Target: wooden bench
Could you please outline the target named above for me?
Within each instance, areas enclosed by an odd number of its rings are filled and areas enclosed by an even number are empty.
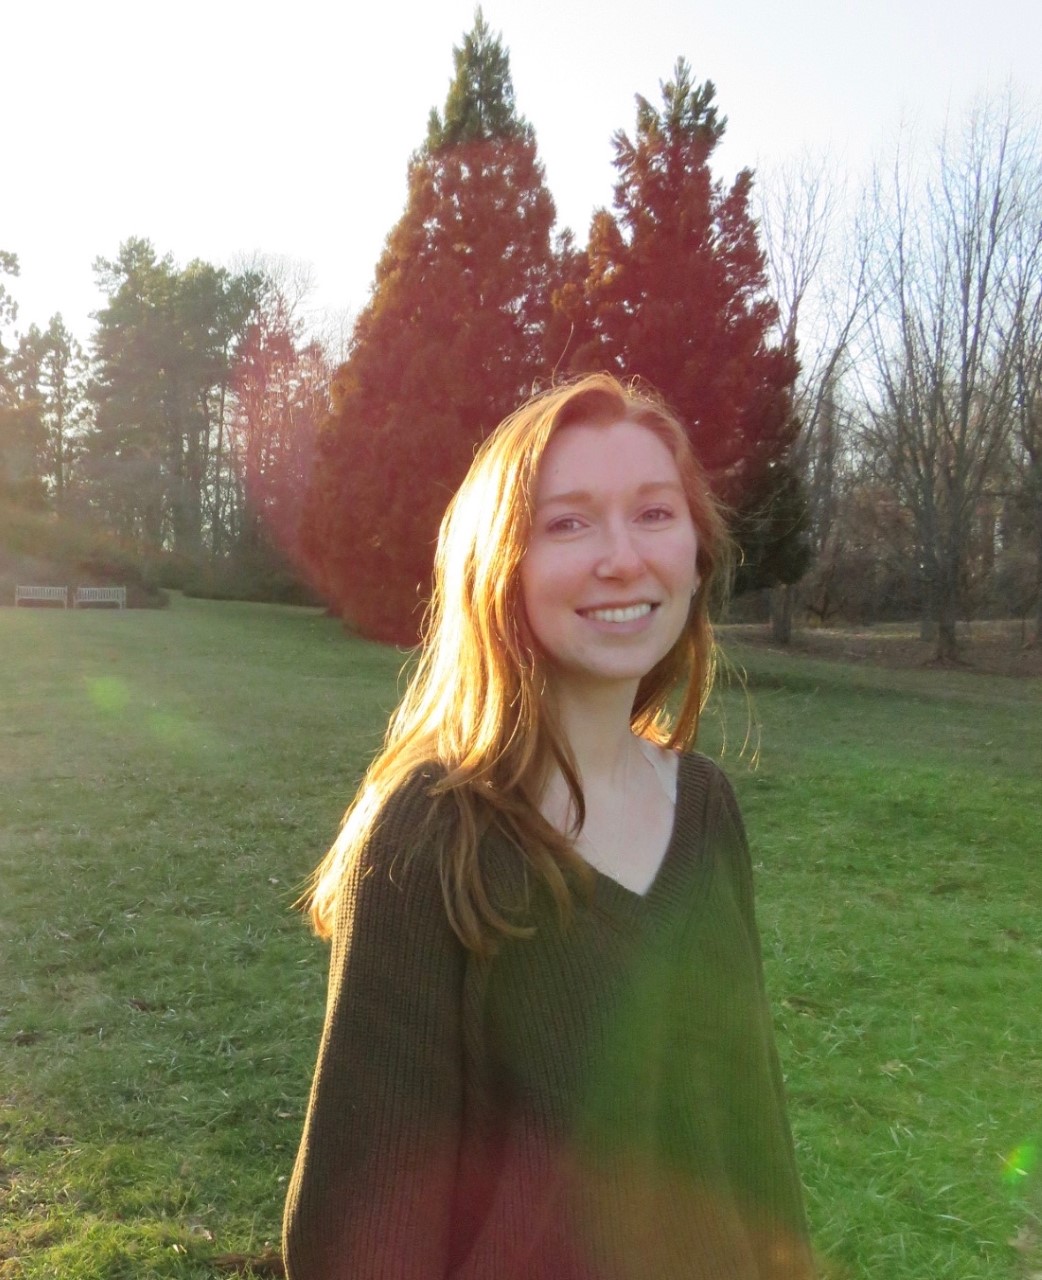
[[[68,608],[68,588],[64,586],[16,586],[15,597],[15,608],[23,601],[56,603],[60,602],[64,608]]]
[[[81,586],[76,589],[74,600],[74,607],[81,607],[85,605],[104,604],[115,604],[121,609],[126,608],[126,588],[122,586],[99,587]]]

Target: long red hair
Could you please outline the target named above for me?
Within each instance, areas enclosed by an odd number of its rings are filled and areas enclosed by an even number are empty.
[[[325,937],[332,933],[339,887],[348,864],[361,852],[387,800],[421,766],[436,765],[431,802],[450,801],[454,821],[440,825],[434,839],[447,915],[464,945],[486,954],[500,937],[525,935],[526,927],[507,917],[487,893],[477,851],[482,834],[492,825],[504,832],[532,874],[545,884],[563,915],[570,909],[574,886],[587,880],[589,871],[570,837],[556,830],[539,812],[538,801],[553,765],[560,768],[571,792],[579,828],[585,811],[575,762],[545,694],[545,667],[528,631],[520,596],[519,569],[529,539],[532,495],[542,456],[553,433],[571,424],[606,425],[626,421],[647,427],[665,441],[674,456],[698,536],[697,566],[700,583],[683,630],[670,652],[640,681],[630,717],[633,732],[665,746],[683,749],[695,744],[701,712],[714,680],[716,651],[708,609],[712,589],[730,570],[730,544],[721,512],[680,422],[655,395],[598,373],[538,394],[513,413],[484,441],[442,520],[436,553],[433,588],[419,658],[383,743],[345,817],[337,839],[313,875],[307,902],[316,932]]]

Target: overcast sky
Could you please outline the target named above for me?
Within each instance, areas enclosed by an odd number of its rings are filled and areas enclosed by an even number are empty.
[[[474,20],[472,0],[410,0],[397,4],[302,0],[278,7],[235,0],[10,2],[3,17],[2,87],[6,126],[0,192],[0,247],[20,256],[22,276],[8,285],[20,304],[19,329],[60,312],[81,339],[90,335],[89,313],[102,304],[91,271],[95,256],[113,257],[126,236],[145,236],[182,265],[195,257],[226,264],[245,252],[280,255],[312,264],[315,309],[351,314],[364,304],[383,239],[403,209],[407,158],[424,137],[429,109],[443,104],[452,71],[452,47]],[[486,0],[485,17],[510,50],[518,107],[534,126],[560,221],[584,240],[593,209],[612,200],[611,135],[618,127],[633,132],[635,92],[655,100],[678,55],[690,60],[697,79],[716,83],[718,106],[729,121],[716,172],[727,179],[744,165],[769,167],[805,150],[830,151],[853,176],[864,172],[902,125],[930,135],[982,93],[998,97],[1009,83],[1032,110],[1042,101],[1042,2],[1035,0],[671,0]]]

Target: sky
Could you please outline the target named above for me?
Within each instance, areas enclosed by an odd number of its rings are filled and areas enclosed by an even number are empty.
[[[256,253],[306,265],[314,285],[309,304],[313,323],[342,329],[365,303],[382,243],[404,208],[408,157],[424,138],[429,110],[442,107],[453,71],[452,48],[473,24],[474,0],[265,4],[256,1],[54,0],[47,5],[11,0],[4,11],[0,71],[5,134],[0,180],[0,248],[19,255],[22,275],[6,284],[19,305],[17,330],[59,313],[83,342],[91,333],[90,313],[103,304],[91,267],[97,256],[114,258],[123,239],[142,235],[182,266],[196,257],[225,266]],[[509,50],[518,108],[533,125],[559,221],[584,242],[593,209],[612,202],[611,136],[619,127],[633,133],[637,92],[655,102],[679,55],[688,58],[697,81],[712,80],[728,127],[713,167],[725,181],[746,165],[764,172],[802,155],[829,156],[857,184],[905,128],[930,138],[982,96],[1000,97],[1009,85],[1030,111],[1042,101],[1042,3],[1032,0],[795,0],[484,0],[484,15]]]

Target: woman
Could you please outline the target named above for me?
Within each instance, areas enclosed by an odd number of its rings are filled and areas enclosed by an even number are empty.
[[[318,932],[333,939],[327,1013],[305,1127],[286,1206],[285,1257],[292,1280],[793,1280],[811,1275],[803,1212],[763,983],[746,842],[732,791],[715,764],[690,751],[714,670],[707,597],[726,564],[726,533],[679,422],[658,401],[599,374],[538,396],[507,419],[483,445],[441,525],[427,638],[410,685],[332,849],[316,872],[310,908]]]

